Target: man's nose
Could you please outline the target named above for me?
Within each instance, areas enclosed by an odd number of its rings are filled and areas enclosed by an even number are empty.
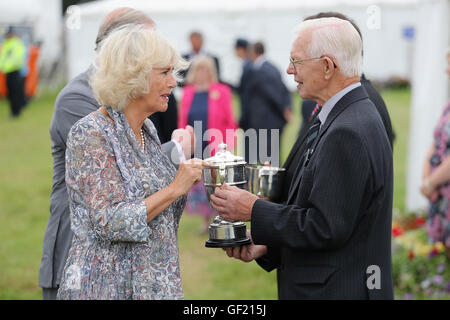
[[[286,72],[288,74],[294,74],[296,73],[296,69],[293,67],[291,63],[289,63],[287,67]]]

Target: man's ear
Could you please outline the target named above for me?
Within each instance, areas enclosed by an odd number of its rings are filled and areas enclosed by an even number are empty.
[[[328,80],[334,75],[335,69],[333,61],[328,57],[326,55],[323,59],[323,66],[325,75],[325,79]]]

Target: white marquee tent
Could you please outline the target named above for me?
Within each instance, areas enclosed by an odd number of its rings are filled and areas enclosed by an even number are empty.
[[[450,0],[430,0],[420,2],[418,6],[417,27],[417,33],[414,58],[413,62],[412,85],[411,117],[410,124],[407,175],[407,209],[414,210],[425,207],[427,203],[426,199],[419,192],[423,159],[432,142],[433,130],[445,104],[449,101],[449,84],[448,77],[445,73],[446,61],[446,53],[450,48]]]
[[[34,36],[34,41],[40,41],[42,42],[39,60],[39,65],[48,71],[60,58],[63,52],[63,30],[62,25],[63,21],[62,14],[62,0],[0,0],[0,33],[3,33],[3,29],[10,25],[24,25],[32,28]]]
[[[239,60],[234,56],[233,45],[236,37],[244,37],[252,41],[262,40],[266,45],[267,56],[282,70],[286,69],[290,45],[295,27],[304,17],[322,11],[335,10],[350,15],[361,28],[364,37],[366,58],[365,71],[370,78],[376,80],[386,80],[393,76],[409,78],[411,74],[413,42],[403,34],[416,25],[418,13],[416,6],[417,1],[405,0],[375,1],[337,0],[280,0],[276,1],[264,0],[237,0],[219,1],[197,0],[192,1],[174,0],[158,1],[154,0],[142,1],[105,0],[80,5],[73,15],[79,15],[80,21],[77,28],[67,29],[69,74],[72,77],[84,70],[94,58],[94,41],[101,19],[114,8],[122,6],[129,6],[146,12],[156,21],[158,29],[171,39],[181,52],[189,51],[188,34],[193,30],[199,30],[205,35],[205,48],[219,57],[223,71],[221,75],[226,82],[235,83],[239,75]],[[294,90],[295,84],[288,75],[284,75],[287,84]],[[393,47],[396,50],[386,50]]]

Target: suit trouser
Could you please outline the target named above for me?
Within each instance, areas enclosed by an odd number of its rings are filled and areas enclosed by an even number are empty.
[[[56,300],[58,289],[59,288],[42,288],[42,294],[43,300]]]
[[[24,84],[20,71],[15,71],[7,74],[6,77],[6,82],[8,90],[8,99],[10,103],[11,112],[12,116],[17,117],[20,113],[25,101]]]

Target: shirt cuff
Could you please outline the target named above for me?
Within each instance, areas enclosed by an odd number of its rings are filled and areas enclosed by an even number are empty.
[[[177,149],[180,162],[178,163],[180,163],[186,160],[183,150],[179,142],[175,140],[172,139],[171,141],[174,143]]]

